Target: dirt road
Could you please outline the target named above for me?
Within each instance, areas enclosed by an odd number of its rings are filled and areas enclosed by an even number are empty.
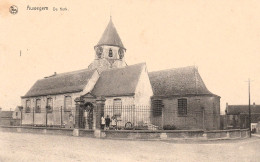
[[[208,142],[190,143],[179,142],[147,141],[133,141],[98,139],[91,138],[64,136],[44,135],[0,132],[0,161],[78,161],[100,161],[104,162],[111,161],[162,161],[208,161],[212,162],[217,161],[256,161],[254,162],[260,161],[260,138],[255,137],[251,139]]]

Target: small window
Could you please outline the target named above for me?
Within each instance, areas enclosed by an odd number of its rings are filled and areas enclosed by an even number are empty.
[[[102,47],[98,47],[96,50],[97,57],[100,58],[101,58],[103,50],[103,48]]]
[[[31,111],[31,104],[30,100],[26,100],[26,110],[25,111],[26,113],[30,113]]]
[[[16,118],[18,116],[18,112],[16,112]]]
[[[121,116],[122,110],[122,103],[121,99],[114,99],[113,110],[113,115],[120,116]]]
[[[72,100],[71,96],[65,96],[65,100],[64,111],[66,112],[70,112],[72,108]]]
[[[118,51],[119,55],[119,58],[122,59],[123,59],[124,55],[124,51],[121,47]]]
[[[152,103],[153,111],[153,115],[154,117],[161,116],[162,115],[162,111],[163,105],[162,100],[153,100]]]
[[[38,99],[36,101],[36,107],[35,112],[37,113],[41,113],[41,101],[42,100]]]
[[[178,99],[178,115],[183,116],[187,115],[187,99]]]
[[[47,101],[47,111],[48,113],[52,113],[53,109],[53,99],[52,98],[48,98]]]
[[[111,47],[109,50],[109,57],[113,57],[113,53]]]

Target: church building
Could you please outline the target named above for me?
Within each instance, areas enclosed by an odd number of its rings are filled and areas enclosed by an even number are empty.
[[[25,95],[21,97],[22,109],[22,125],[47,126],[59,126],[69,128],[95,129],[100,123],[100,117],[105,116],[116,117],[119,122],[118,126],[123,127],[130,123],[130,127],[142,123],[148,125],[152,125],[158,128],[162,128],[166,125],[174,125],[180,129],[218,129],[219,121],[220,97],[208,91],[199,74],[198,69],[194,67],[190,67],[153,72],[148,73],[145,62],[133,65],[127,65],[125,61],[126,50],[111,19],[110,20],[101,38],[94,48],[95,52],[95,58],[91,64],[86,69],[59,74],[55,73],[52,75],[36,81],[36,82]],[[139,110],[145,107],[145,112]]]

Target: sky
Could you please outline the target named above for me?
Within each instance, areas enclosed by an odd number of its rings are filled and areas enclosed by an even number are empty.
[[[200,74],[208,89],[215,94],[221,96],[221,111],[224,112],[226,104],[248,104],[248,78],[252,79],[251,86],[251,102],[260,103],[260,0],[242,0],[185,0],[181,1],[173,0],[138,0],[114,1],[102,0],[98,2],[87,0],[0,0],[0,106],[5,110],[13,109],[22,103],[20,97],[24,95],[37,80],[53,74],[55,72],[60,73],[83,69],[87,68],[94,58],[94,49],[110,19],[110,15],[124,45],[127,49],[125,59],[128,65],[146,62],[149,72],[154,71],[189,66],[197,66]],[[9,13],[9,7],[15,4],[18,8],[18,13],[14,15]],[[28,7],[48,7],[48,11],[27,10]],[[58,8],[67,8],[67,11],[52,11],[53,7]]]

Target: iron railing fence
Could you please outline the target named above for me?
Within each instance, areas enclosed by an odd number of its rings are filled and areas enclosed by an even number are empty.
[[[201,123],[201,129],[203,126],[203,116],[210,115],[210,114],[214,116],[217,113],[211,112],[203,112],[203,110],[189,110],[187,114],[182,114],[180,115],[178,110],[172,109],[157,109],[159,108],[154,109],[154,108],[150,106],[134,105],[129,105],[125,106],[105,106],[103,115],[105,119],[106,118],[109,117],[111,121],[113,118],[116,122],[116,126],[112,126],[112,129],[116,129],[147,130],[151,130],[164,129],[164,125],[168,125],[168,129],[176,129],[173,124],[168,124],[174,122],[173,118],[180,117],[183,119],[186,118],[190,118],[198,123]],[[183,127],[187,127],[191,124],[185,120],[184,119],[183,126]],[[111,128],[111,124],[110,122],[110,126]]]
[[[16,117],[22,119],[20,123],[20,125],[26,126],[45,127],[53,127],[70,128],[74,128],[75,126],[76,108],[74,107],[68,108],[70,109],[65,109],[62,107],[54,107],[48,108],[50,107],[38,109],[33,107],[34,108],[27,108],[23,110],[20,113],[20,117]]]
[[[168,121],[172,120],[177,117],[188,118],[186,117],[194,118],[198,123],[202,123],[203,117],[211,115],[217,116],[217,113],[200,110],[189,110],[187,115],[179,114],[178,110],[174,109],[154,109],[150,106],[134,105],[122,105],[124,106],[105,105],[101,112],[101,116],[105,117],[105,121],[110,121],[107,129],[113,129],[118,130],[122,129],[137,130],[148,130],[163,129],[164,125]],[[79,112],[76,112],[76,107],[72,107],[69,109],[65,109],[62,107],[54,107],[52,108],[42,108],[37,110],[34,108],[30,108],[30,111],[23,109],[21,116],[21,124],[26,125],[38,127],[53,127],[70,128],[74,128],[77,126],[82,129],[92,129],[95,125],[94,121],[95,119],[95,115],[93,112],[93,108],[89,109],[85,108],[80,108]],[[185,121],[184,126],[192,124]]]

